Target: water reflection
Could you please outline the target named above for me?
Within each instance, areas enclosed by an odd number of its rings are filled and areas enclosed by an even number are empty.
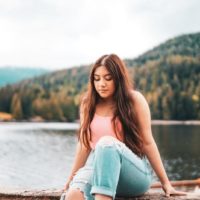
[[[0,156],[0,186],[8,187],[23,188],[61,188],[67,177],[70,169],[73,158],[75,147],[76,140],[74,136],[74,132],[66,131],[25,131],[18,131],[14,132],[6,132],[6,134],[0,133],[0,149],[1,147]]]
[[[162,156],[162,158],[166,167],[167,173],[171,180],[194,179],[200,177],[200,147],[199,143],[200,139],[200,126],[190,126],[174,125],[172,126],[153,126],[154,137],[158,145],[159,150]]]
[[[37,129],[35,128],[31,129],[29,124],[25,129],[22,124],[21,129],[7,126],[7,128],[0,126],[0,187],[15,188],[40,189],[53,188],[62,188],[66,180],[70,170],[75,152],[75,145],[77,140],[75,136],[75,131],[68,131],[60,129]],[[199,151],[200,131],[200,126],[152,126],[154,136],[157,143],[168,174],[171,180],[190,179],[194,179],[200,177],[200,158]]]

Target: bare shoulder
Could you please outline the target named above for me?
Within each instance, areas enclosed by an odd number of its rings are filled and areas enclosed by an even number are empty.
[[[81,108],[84,107],[87,100],[87,93],[86,93],[82,95],[80,99],[80,106]]]
[[[145,113],[150,112],[149,110],[149,106],[147,102],[147,101],[142,93],[138,91],[134,90],[131,91],[133,103],[135,112],[138,113]]]
[[[131,91],[133,103],[136,104],[147,104],[147,102],[144,96],[141,92],[134,90]]]
[[[87,99],[87,97],[85,94],[81,97],[79,109],[80,118],[83,118],[85,107]]]

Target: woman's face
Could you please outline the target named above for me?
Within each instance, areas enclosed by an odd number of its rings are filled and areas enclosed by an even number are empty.
[[[112,76],[106,68],[105,66],[101,66],[97,68],[94,73],[94,85],[97,92],[100,96],[101,97],[105,99],[109,99],[112,98],[115,91],[115,86],[114,81]]]

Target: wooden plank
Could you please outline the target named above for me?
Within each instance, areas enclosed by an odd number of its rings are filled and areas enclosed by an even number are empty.
[[[0,190],[0,199],[3,200],[59,200],[62,193],[62,191],[60,190],[33,190],[27,191],[29,190],[24,190],[18,191],[20,190],[10,191],[4,191]],[[143,195],[139,197],[117,197],[116,200],[162,200],[192,200],[200,200],[200,195],[198,194],[192,193],[186,196],[174,196],[168,197],[170,198],[165,197],[163,192],[158,190],[150,189],[148,192]]]

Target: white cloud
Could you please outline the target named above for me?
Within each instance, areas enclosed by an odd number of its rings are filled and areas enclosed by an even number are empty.
[[[114,52],[123,58],[132,58],[144,52],[163,41],[169,38],[180,34],[198,31],[200,30],[200,24],[198,20],[200,16],[199,8],[200,4],[199,0],[156,0],[152,1],[146,0],[87,0],[62,1],[50,0],[8,0],[6,1],[0,0],[0,25],[1,29],[0,34],[0,66],[7,65],[30,66],[40,66],[53,68],[55,69],[93,62],[102,54]]]

